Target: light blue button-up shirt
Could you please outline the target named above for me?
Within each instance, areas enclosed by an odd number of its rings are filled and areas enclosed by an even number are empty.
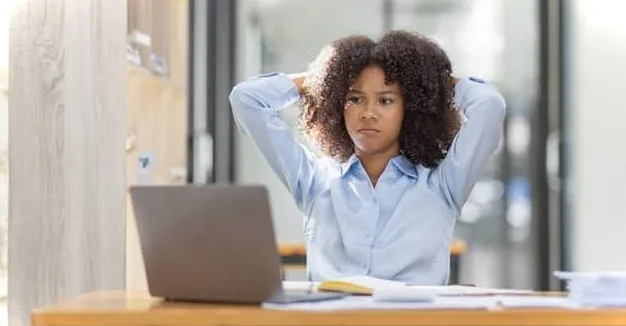
[[[501,136],[501,127],[505,114],[505,101],[492,85],[473,78],[462,78],[455,87],[455,103],[465,116],[466,120],[442,163],[433,169],[414,164],[401,155],[391,159],[374,189],[358,159],[353,155],[347,162],[337,163],[330,159],[316,158],[293,134],[289,127],[278,115],[278,111],[299,100],[298,90],[290,78],[283,73],[269,73],[252,78],[235,86],[230,95],[230,100],[236,122],[244,133],[251,136],[275,173],[287,188],[305,217],[305,232],[307,239],[307,275],[310,280],[319,281],[357,275],[364,275],[422,285],[443,285],[449,283],[449,252],[455,223],[486,160],[497,149]]]

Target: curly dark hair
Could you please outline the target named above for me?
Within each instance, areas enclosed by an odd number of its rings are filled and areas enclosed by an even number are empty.
[[[433,41],[419,34],[406,31],[392,31],[385,34],[376,42],[363,35],[352,35],[337,40],[326,46],[309,66],[307,77],[304,84],[302,107],[300,122],[305,133],[316,141],[323,153],[341,162],[347,160],[355,151],[354,144],[348,135],[343,114],[347,94],[355,79],[366,66],[373,64],[379,65],[385,72],[386,81],[390,83],[397,82],[402,89],[405,103],[403,124],[400,134],[400,152],[413,163],[432,168],[437,166],[446,155],[451,144],[461,125],[461,116],[453,103],[454,90],[451,63],[445,52]]]

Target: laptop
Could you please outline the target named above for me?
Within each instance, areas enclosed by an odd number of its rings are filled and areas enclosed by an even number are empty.
[[[293,291],[284,289],[282,284],[281,263],[275,238],[267,189],[263,186],[231,185],[143,185],[129,187],[150,294],[167,300],[259,304],[264,302],[275,303],[307,302],[337,299],[345,295],[337,293],[321,293],[309,291]]]

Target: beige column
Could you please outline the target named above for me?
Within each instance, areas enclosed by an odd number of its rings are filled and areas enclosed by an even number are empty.
[[[149,58],[151,54],[158,56],[165,65],[165,73],[161,74],[152,67],[149,60],[142,60],[141,64],[128,63],[126,82],[126,125],[130,141],[127,150],[127,185],[133,185],[148,182],[154,184],[186,184],[187,146],[187,107],[188,49],[188,0],[128,0],[128,29],[127,34],[131,36],[131,45],[140,52],[142,58]],[[147,283],[145,269],[130,199],[128,197],[127,227],[126,287],[130,290],[147,290]],[[154,159],[147,175],[140,176],[138,159],[146,154]]]
[[[126,0],[19,0],[13,1],[10,25],[9,141],[10,168],[9,207],[9,323],[16,326],[29,325],[30,312],[34,308],[96,289],[122,289],[125,285],[126,220],[125,179],[125,110],[126,65],[125,61],[126,27]]]

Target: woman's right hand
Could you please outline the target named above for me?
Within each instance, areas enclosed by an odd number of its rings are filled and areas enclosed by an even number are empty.
[[[296,86],[300,95],[303,95],[305,92],[305,82],[307,75],[307,73],[298,73],[296,74],[292,74],[288,75],[294,83]]]

